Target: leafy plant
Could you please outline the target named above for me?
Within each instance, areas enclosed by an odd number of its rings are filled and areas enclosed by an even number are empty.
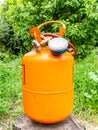
[[[97,24],[98,18],[98,11],[97,0],[81,0],[83,1],[77,0],[71,0],[73,1],[65,0],[67,1],[59,0],[56,1],[52,0],[49,1],[45,0],[40,0],[42,1],[37,0],[33,1],[21,0],[5,0],[4,4],[2,5],[1,12],[2,16],[0,21],[2,21],[0,25],[1,30],[0,35],[1,35],[0,39],[2,39],[2,44],[3,44],[9,48],[15,53],[20,52],[25,52],[31,49],[32,48],[31,44],[31,40],[33,39],[28,32],[31,27],[37,26],[42,23],[46,21],[53,20],[59,20],[65,23],[67,27],[67,32],[65,36],[65,38],[66,38],[71,41],[74,45],[76,45],[78,51],[77,54],[80,57],[84,57],[89,53],[92,48],[91,46],[94,46],[98,44],[98,28]],[[56,25],[52,25],[54,26],[49,26],[44,28],[45,32],[52,32],[56,33],[58,30],[58,26]],[[4,29],[6,31],[3,31],[3,27]]]

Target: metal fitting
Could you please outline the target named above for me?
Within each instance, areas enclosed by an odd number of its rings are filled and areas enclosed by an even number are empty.
[[[33,39],[32,44],[36,50],[36,51],[40,51],[41,50],[41,46],[40,43],[38,43],[35,39],[34,41]]]

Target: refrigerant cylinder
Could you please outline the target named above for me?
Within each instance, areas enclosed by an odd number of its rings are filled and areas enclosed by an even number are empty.
[[[37,40],[33,42],[35,46],[35,49],[29,52],[23,56],[22,63],[22,72],[23,92],[23,99],[24,111],[28,117],[29,116],[32,120],[42,123],[46,123],[47,124],[59,122],[65,119],[72,113],[74,101],[74,58],[71,52],[68,51],[68,47],[70,44],[74,46],[70,43],[65,39],[59,36],[53,34],[53,36],[51,33],[51,37],[50,40],[45,39],[43,39],[47,41],[47,45],[43,48],[41,45]],[[47,34],[43,36],[46,37]]]

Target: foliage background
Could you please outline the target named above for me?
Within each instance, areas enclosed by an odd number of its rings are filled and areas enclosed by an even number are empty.
[[[78,56],[83,57],[90,53],[88,52],[96,45],[98,45],[98,23],[97,25],[98,19],[98,1],[96,0],[70,0],[72,1],[66,0],[38,0],[33,0],[35,1],[29,0],[5,0],[5,2],[1,5],[0,12],[1,13],[0,20],[0,44],[1,44],[5,45],[7,49],[10,49],[10,51],[16,54],[20,52],[26,52],[32,48],[31,44],[31,40],[33,39],[28,32],[31,27],[37,26],[42,23],[46,21],[53,20],[59,20],[63,22],[64,22],[67,27],[67,33],[65,34],[65,38],[71,41],[77,48],[78,52]],[[49,25],[44,28],[44,32],[51,32],[53,33],[58,32],[58,25],[55,24],[51,26]]]

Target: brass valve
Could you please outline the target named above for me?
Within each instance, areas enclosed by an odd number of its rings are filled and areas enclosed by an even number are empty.
[[[46,37],[43,35],[41,35],[42,40],[40,44],[43,46],[46,46],[48,43],[52,38],[53,37]]]

